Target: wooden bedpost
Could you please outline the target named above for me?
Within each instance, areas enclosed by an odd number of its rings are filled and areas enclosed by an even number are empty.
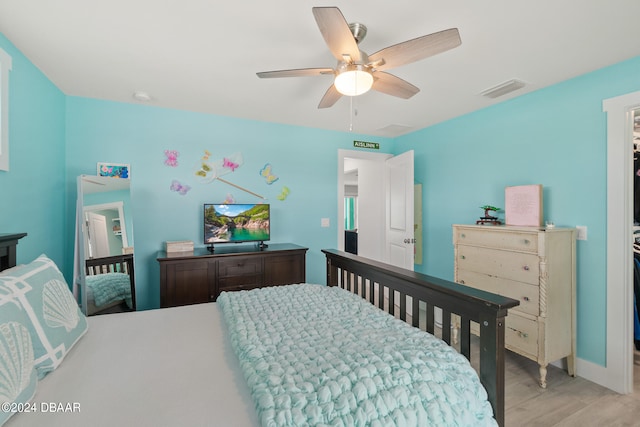
[[[486,390],[494,411],[494,416],[499,426],[504,426],[505,406],[505,392],[504,388],[505,376],[505,357],[504,352],[505,330],[505,321],[504,317],[500,317],[496,318],[482,313],[480,320],[480,366],[479,373],[480,379]]]

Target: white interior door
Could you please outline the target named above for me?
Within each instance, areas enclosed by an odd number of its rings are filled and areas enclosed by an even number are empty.
[[[386,160],[385,165],[385,171],[386,221],[385,250],[385,262],[410,270],[414,270],[414,245],[415,241],[414,232],[414,153],[412,150]]]
[[[396,156],[396,161],[391,154],[362,151],[338,150],[338,249],[344,250],[344,210],[345,178],[346,172],[357,171],[358,217],[358,255],[414,270],[414,243],[406,243],[404,239],[413,242],[414,236],[414,223],[413,219],[414,199],[414,178],[413,151]],[[387,241],[389,236],[392,240],[391,244]]]
[[[84,246],[89,249],[88,257],[97,258],[108,257],[110,254],[107,231],[106,220],[105,216],[91,212],[87,212],[87,223],[88,231],[87,235],[88,239]]]

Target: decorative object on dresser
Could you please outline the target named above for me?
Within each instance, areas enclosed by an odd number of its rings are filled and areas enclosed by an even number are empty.
[[[306,275],[305,255],[308,249],[294,244],[272,244],[267,248],[262,248],[251,245],[227,245],[218,247],[214,254],[204,247],[196,248],[192,254],[188,255],[178,253],[174,254],[162,251],[156,257],[160,264],[160,307],[167,307],[215,301],[222,291],[246,290],[268,286],[301,283],[305,281]]]
[[[12,234],[0,234],[0,271],[10,268],[15,266],[17,262],[16,259],[16,247],[19,240],[27,235],[27,233],[14,233]]]
[[[539,184],[527,185],[505,187],[505,224],[517,226],[542,226],[543,208],[543,187]]]
[[[166,241],[165,244],[165,251],[168,253],[193,253],[194,247],[194,241]]]
[[[490,205],[485,205],[480,208],[484,210],[484,216],[477,220],[475,224],[482,224],[499,225],[502,223],[497,216],[491,215],[491,212],[497,213],[501,209]]]
[[[453,235],[455,259],[455,281],[464,285],[518,299],[521,304],[510,310],[506,323],[505,344],[506,348],[537,362],[539,366],[541,387],[546,388],[546,370],[549,363],[566,357],[568,375],[575,376],[576,342],[576,261],[575,229],[570,228],[552,228],[503,226],[489,227],[478,225],[453,225]]]

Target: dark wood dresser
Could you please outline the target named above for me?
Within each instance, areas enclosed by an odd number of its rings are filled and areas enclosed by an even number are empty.
[[[14,233],[12,234],[0,234],[0,271],[16,266],[16,247],[18,243],[18,240],[26,236],[28,233]]]
[[[161,308],[215,301],[222,291],[246,290],[268,286],[301,283],[306,281],[306,256],[307,248],[292,244],[270,244],[267,248],[261,249],[247,245],[242,246],[224,245],[217,246],[213,254],[205,248],[195,248],[192,254],[159,252],[157,256],[160,266],[160,304]]]

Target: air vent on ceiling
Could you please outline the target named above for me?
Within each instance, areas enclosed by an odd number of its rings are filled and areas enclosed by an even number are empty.
[[[392,124],[386,126],[382,128],[377,129],[377,133],[382,136],[386,136],[393,137],[401,135],[413,129],[413,127],[405,125],[399,124]]]
[[[519,89],[523,88],[527,84],[520,80],[516,79],[512,79],[498,85],[488,89],[484,90],[480,95],[490,98],[496,98],[502,96]]]

